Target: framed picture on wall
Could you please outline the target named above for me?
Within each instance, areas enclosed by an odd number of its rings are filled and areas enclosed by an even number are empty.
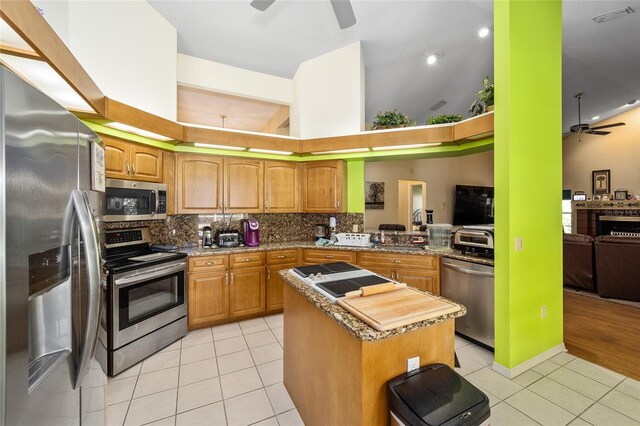
[[[384,209],[384,182],[371,182],[367,181],[365,184],[365,209]]]
[[[597,170],[592,172],[592,194],[610,194],[610,170]]]

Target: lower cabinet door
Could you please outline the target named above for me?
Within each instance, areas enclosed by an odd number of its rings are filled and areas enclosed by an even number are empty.
[[[440,294],[439,276],[437,272],[429,271],[396,269],[396,281],[402,282],[419,289],[438,295]]]
[[[279,273],[279,271],[296,267],[297,263],[290,264],[267,266],[266,291],[266,310],[269,311],[283,308],[283,286],[286,285]]]
[[[234,269],[230,270],[230,295],[229,299],[230,315],[235,317],[264,312],[265,310],[265,267],[257,267],[259,268]]]
[[[196,274],[190,274],[189,279],[188,310],[188,320],[190,328],[196,328],[200,326],[205,326],[214,321],[221,320],[229,317],[229,292],[228,277],[226,271],[219,272]]]
[[[391,280],[395,279],[394,270],[385,268],[376,268],[366,267],[365,269],[387,278]]]

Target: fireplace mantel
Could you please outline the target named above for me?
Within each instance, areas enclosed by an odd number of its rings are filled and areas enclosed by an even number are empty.
[[[573,228],[577,234],[591,235],[594,239],[597,235],[598,223],[598,217],[603,216],[620,216],[637,217],[640,222],[640,200],[611,200],[607,201],[576,201],[572,202],[572,206],[573,212],[572,216],[573,220]]]
[[[640,210],[640,200],[608,200],[604,201],[573,201],[572,206],[574,210],[588,209],[611,210]]]

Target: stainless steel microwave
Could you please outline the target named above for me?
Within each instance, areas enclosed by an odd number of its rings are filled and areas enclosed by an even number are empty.
[[[112,179],[106,179],[106,214],[104,218],[104,222],[145,220],[166,218],[167,196],[167,185],[163,184]]]

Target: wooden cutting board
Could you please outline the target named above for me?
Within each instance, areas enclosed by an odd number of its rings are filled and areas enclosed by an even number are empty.
[[[338,299],[337,303],[354,315],[377,330],[384,331],[447,314],[456,312],[461,309],[460,305],[431,296],[413,288],[408,287],[383,293],[376,294],[364,297],[355,297]]]

